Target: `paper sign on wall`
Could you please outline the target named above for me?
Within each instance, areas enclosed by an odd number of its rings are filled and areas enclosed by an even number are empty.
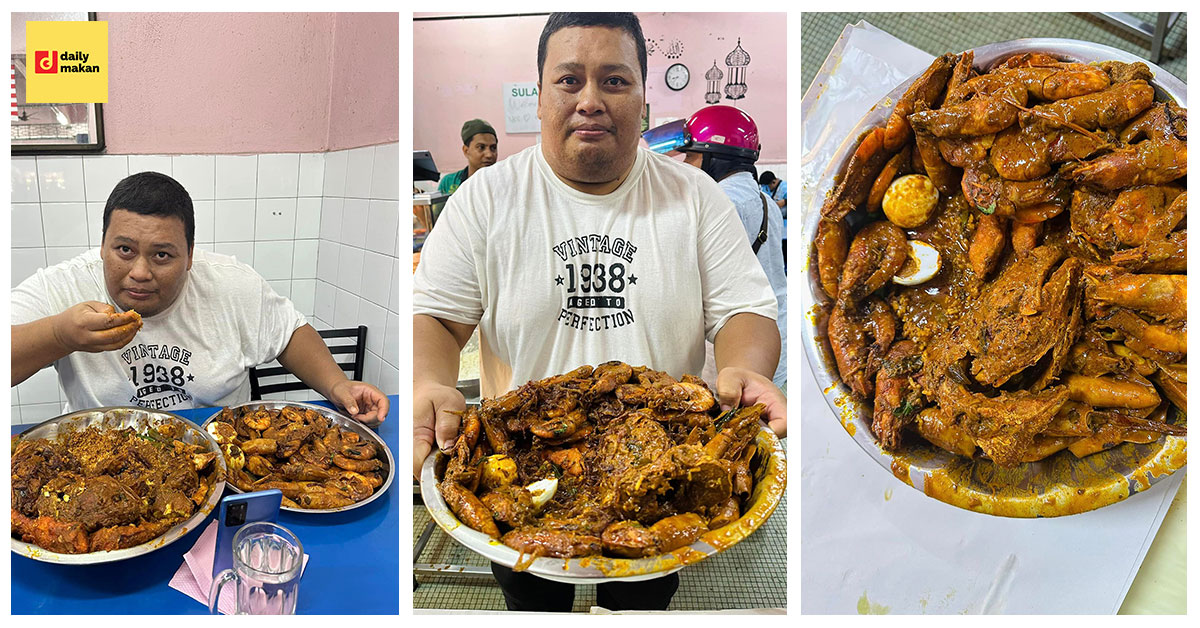
[[[540,133],[540,122],[537,116],[537,108],[538,94],[536,82],[503,83],[503,96],[505,116],[505,133]]]

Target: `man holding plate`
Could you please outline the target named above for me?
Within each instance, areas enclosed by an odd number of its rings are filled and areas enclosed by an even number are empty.
[[[786,434],[786,398],[771,380],[780,354],[775,298],[749,244],[733,206],[715,182],[703,172],[639,147],[641,117],[645,104],[646,48],[639,22],[632,13],[552,13],[538,45],[540,143],[473,175],[454,193],[426,243],[414,279],[414,474],[435,443],[444,450],[452,444],[465,402],[456,389],[459,353],[477,326],[482,337],[481,393],[492,398],[529,381],[612,360],[647,365],[677,377],[703,369],[706,338],[715,344],[718,398],[723,406],[764,403],[771,429]],[[571,587],[492,565],[510,610],[571,610]],[[609,609],[665,609],[679,584],[677,574],[648,581],[599,585],[597,602]]]

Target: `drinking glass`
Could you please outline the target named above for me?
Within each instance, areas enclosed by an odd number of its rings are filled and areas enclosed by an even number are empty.
[[[290,615],[295,613],[304,555],[302,544],[292,532],[272,522],[255,522],[244,525],[233,538],[233,567],[219,573],[212,583],[209,601],[210,613],[216,613],[221,588],[228,581],[236,581],[236,614],[264,615]]]

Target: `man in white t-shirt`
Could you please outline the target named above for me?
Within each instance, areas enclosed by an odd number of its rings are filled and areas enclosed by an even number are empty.
[[[190,196],[177,181],[160,173],[144,172],[127,177],[116,185],[105,206],[101,247],[35,273],[11,291],[12,387],[52,364],[68,397],[68,411],[105,406],[136,406],[166,410],[229,405],[251,400],[248,368],[276,359],[299,379],[362,422],[373,423],[385,419],[390,401],[376,386],[347,379],[316,330],[254,270],[228,256],[194,250],[194,215]]]
[[[705,339],[713,340],[719,372],[717,390],[722,405],[766,403],[770,426],[782,435],[786,430],[786,399],[771,380],[779,355],[775,297],[749,245],[733,205],[711,178],[696,169],[637,147],[645,95],[646,51],[639,23],[633,14],[555,14],[548,19],[538,47],[540,143],[473,175],[452,196],[425,244],[414,279],[414,474],[436,441],[444,449],[454,440],[465,398],[455,390],[459,352],[478,325],[481,341],[481,393],[493,397],[532,380],[611,360],[642,364],[678,376],[702,371]],[[492,565],[511,610],[570,610],[571,587]],[[608,583],[598,587],[598,603],[609,608],[665,608],[679,583],[674,575],[634,584]]]

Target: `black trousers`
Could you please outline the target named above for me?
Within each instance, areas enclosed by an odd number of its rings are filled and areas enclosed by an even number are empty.
[[[523,572],[515,572],[507,567],[492,562],[491,569],[504,594],[507,608],[512,611],[570,612],[573,606],[574,594],[574,585],[552,581]],[[623,582],[610,582],[597,585],[597,605],[610,610],[666,610],[679,585],[679,577],[676,572],[667,576],[650,580],[629,583]]]

